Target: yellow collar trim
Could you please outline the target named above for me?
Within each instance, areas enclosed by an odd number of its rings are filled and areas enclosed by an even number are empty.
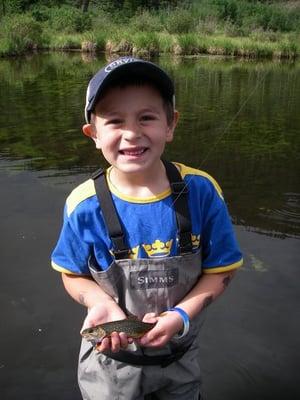
[[[159,201],[167,197],[171,194],[171,190],[170,188],[156,195],[151,196],[147,197],[140,197],[130,196],[123,193],[118,190],[112,183],[110,179],[110,174],[112,167],[109,167],[106,171],[106,176],[109,188],[110,191],[119,198],[126,201],[133,203],[139,203],[141,204],[150,203],[154,202]]]

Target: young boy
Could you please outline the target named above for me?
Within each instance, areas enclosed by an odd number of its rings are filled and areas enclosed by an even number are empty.
[[[61,272],[64,285],[68,293],[88,310],[82,329],[111,321],[124,319],[132,313],[145,322],[156,322],[153,328],[135,342],[124,333],[113,332],[111,337],[105,337],[95,350],[91,343],[83,338],[79,360],[78,377],[83,399],[114,400],[169,399],[191,400],[200,398],[200,376],[198,347],[201,311],[224,291],[235,271],[242,263],[242,257],[235,239],[229,216],[219,186],[208,174],[178,163],[171,163],[161,160],[165,144],[172,141],[179,113],[175,110],[174,84],[168,75],[155,64],[130,57],[123,57],[107,65],[94,76],[88,85],[85,112],[86,123],[83,127],[84,134],[91,138],[111,166],[105,171],[98,173],[75,189],[66,200],[63,228],[52,256],[52,267]]]

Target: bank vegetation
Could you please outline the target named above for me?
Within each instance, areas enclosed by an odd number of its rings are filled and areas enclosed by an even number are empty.
[[[125,54],[147,57],[168,53],[179,55],[190,55],[209,54],[255,58],[296,58],[300,53],[300,1],[216,0],[159,1],[155,0],[120,0],[84,1],[0,0],[0,56],[14,56],[33,51],[64,51],[103,52]]]

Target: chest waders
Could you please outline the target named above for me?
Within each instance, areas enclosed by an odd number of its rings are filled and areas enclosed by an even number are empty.
[[[113,246],[114,260],[106,271],[101,271],[93,254],[89,260],[89,269],[94,279],[106,293],[116,301],[125,314],[133,314],[142,319],[147,312],[159,314],[176,305],[195,285],[201,274],[201,252],[192,252],[191,224],[188,206],[188,190],[177,169],[172,163],[164,162],[172,193],[173,205],[176,214],[178,255],[173,257],[138,259],[129,259],[129,250],[106,180],[105,171],[100,170],[93,174],[96,191],[104,218]],[[162,370],[168,385],[168,390],[172,390],[171,380],[177,381],[173,388],[185,386],[185,392],[179,397],[169,397],[190,400],[199,398],[200,371],[197,358],[198,342],[197,338],[202,321],[199,315],[191,321],[189,333],[181,339],[171,340],[164,348],[155,349],[133,345],[134,350],[121,350],[117,353],[109,352],[97,353],[89,342],[83,339],[79,358],[78,376],[80,388],[84,399],[131,400],[144,399],[145,394],[159,391],[163,385]],[[166,392],[158,399],[168,399]],[[177,371],[176,365],[180,361],[181,368]]]

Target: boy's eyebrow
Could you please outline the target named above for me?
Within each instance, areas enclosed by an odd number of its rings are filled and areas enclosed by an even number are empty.
[[[158,110],[160,109],[154,106],[150,106],[152,107],[146,107],[138,111],[140,112],[138,113],[149,112],[159,113],[160,110]]]
[[[105,115],[106,117],[110,117],[124,114],[124,112],[122,111],[115,110],[111,110],[99,109],[98,112],[101,115]],[[146,107],[142,109],[138,110],[139,115],[141,113],[148,112],[155,113],[159,114],[160,110],[156,107],[155,106],[151,107]]]

